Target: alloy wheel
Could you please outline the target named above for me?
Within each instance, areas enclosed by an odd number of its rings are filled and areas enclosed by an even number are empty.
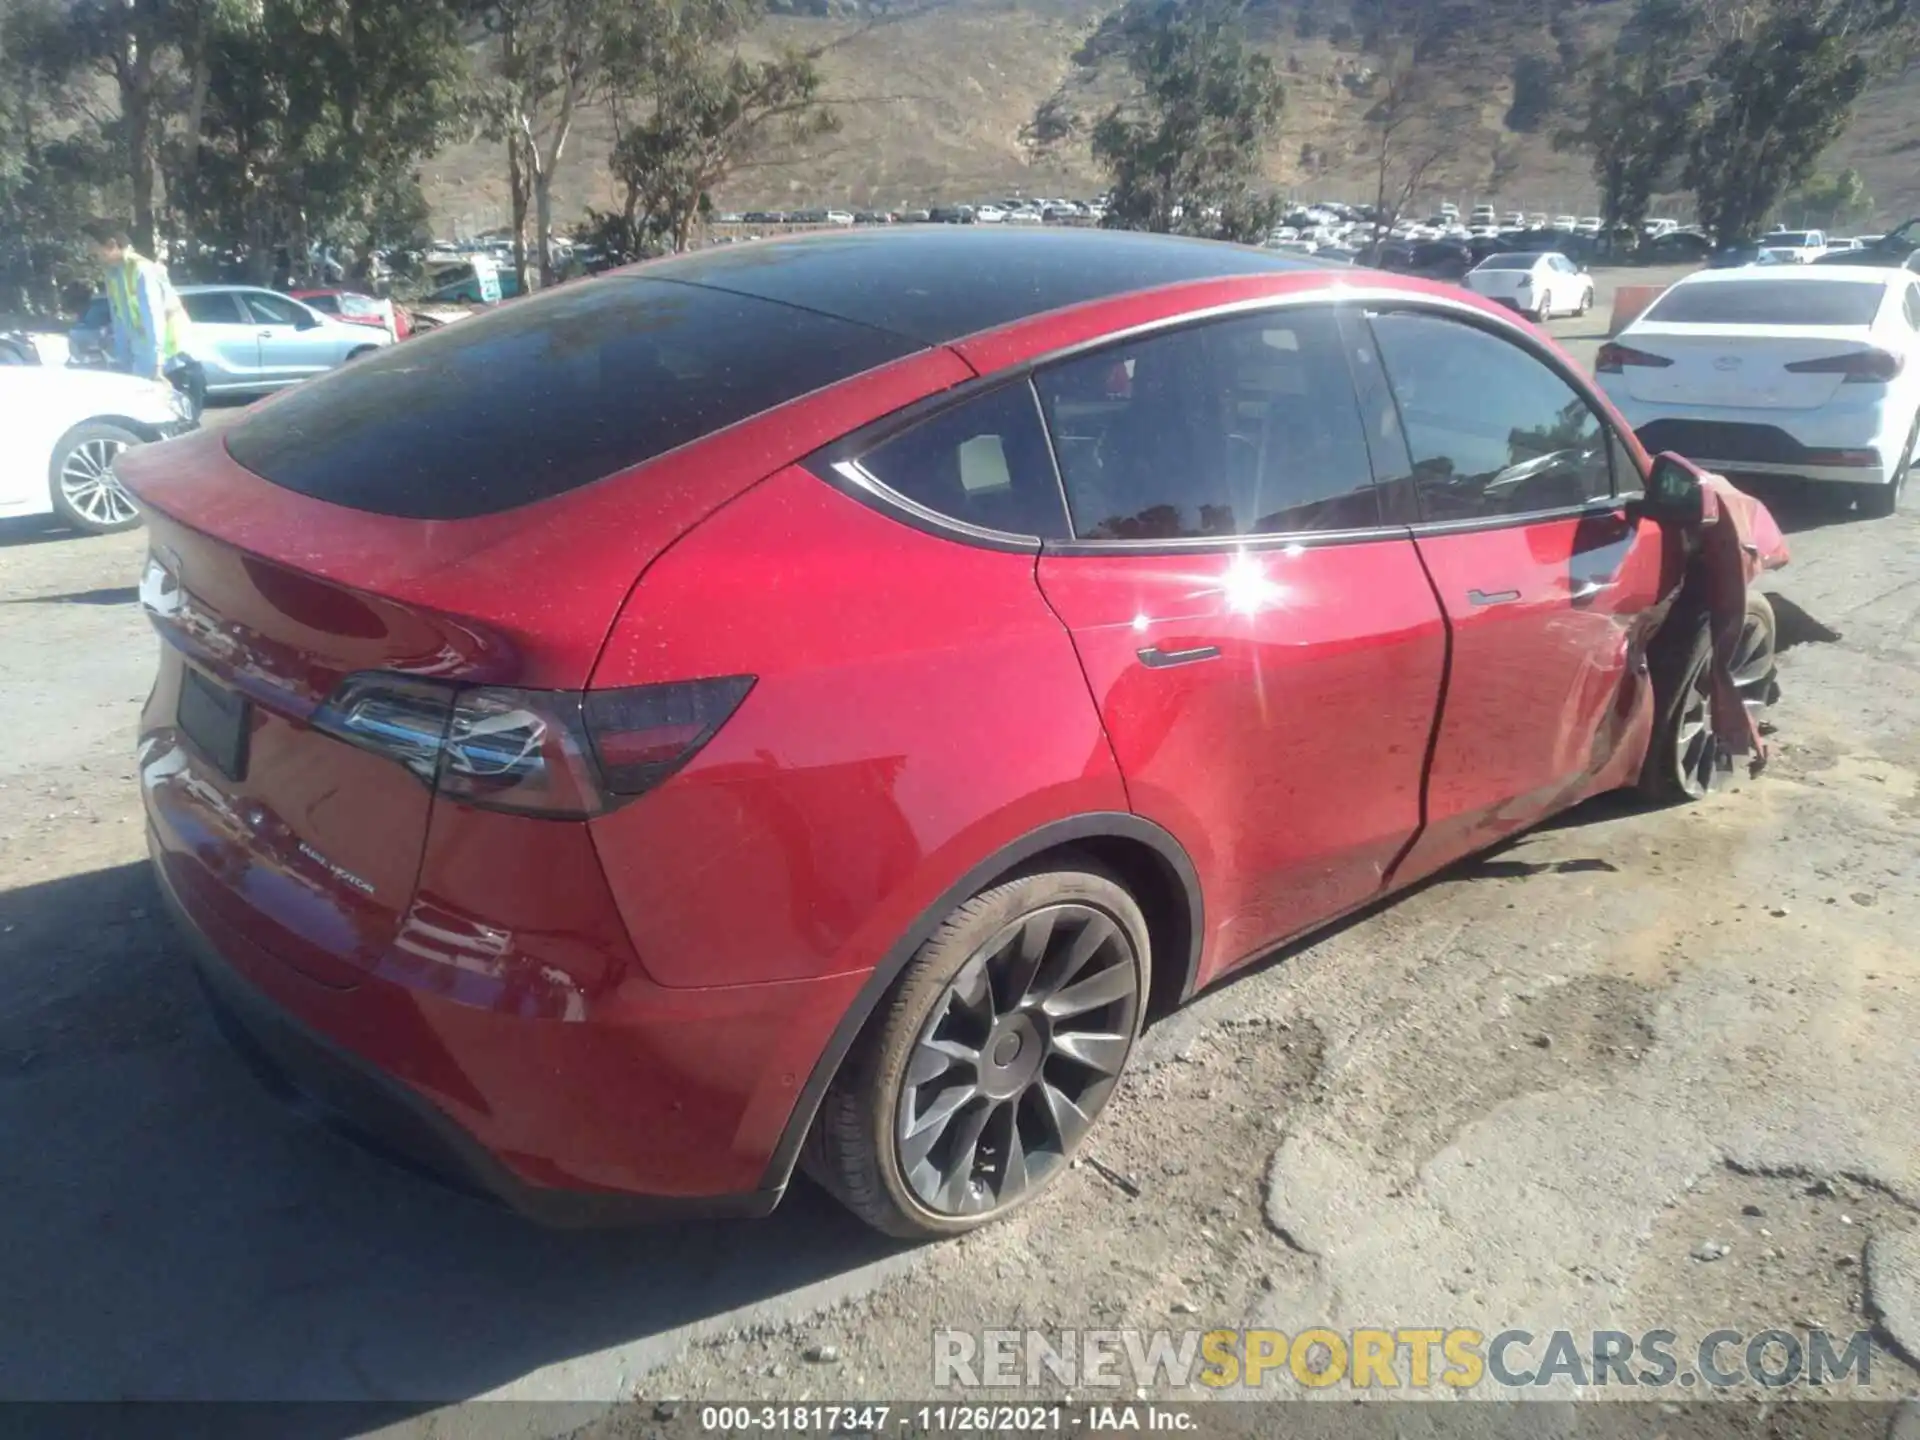
[[[910,1056],[897,1109],[895,1145],[900,1172],[919,1203],[944,1216],[973,1216],[1000,1209],[1042,1184],[1067,1161],[1110,1096],[1131,1049],[1140,1007],[1140,963],[1127,933],[1113,917],[1090,905],[1069,902],[1036,910],[1007,926],[965,962],[930,1011]]]
[[[1711,729],[1711,657],[1691,677],[1677,727],[1674,751],[1677,783],[1687,797],[1697,798],[1705,794],[1710,785],[1712,769],[1717,757],[1717,743]]]
[[[1734,653],[1731,670],[1735,685],[1747,710],[1751,713],[1766,707],[1768,685],[1775,668],[1775,647],[1772,632],[1754,615],[1749,612]]]
[[[59,482],[62,495],[75,512],[92,522],[104,526],[118,526],[138,516],[138,507],[113,474],[112,465],[117,456],[129,447],[124,441],[105,438],[89,438],[75,445],[68,453],[60,469]]]

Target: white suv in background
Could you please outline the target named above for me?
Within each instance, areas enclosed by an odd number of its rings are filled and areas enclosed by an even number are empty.
[[[1811,264],[1826,252],[1827,244],[1823,233],[1817,230],[1779,230],[1762,237],[1759,243],[1760,249],[1777,262]]]

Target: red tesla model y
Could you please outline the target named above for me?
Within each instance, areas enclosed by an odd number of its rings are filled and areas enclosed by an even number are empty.
[[[685,1211],[765,1213],[801,1165],[862,1217],[896,1235],[949,1235],[1004,1213],[1059,1176],[1113,1092],[1144,1021],[1283,942],[1611,786],[1689,789],[1702,741],[1699,645],[1665,666],[1660,534],[1635,504],[1649,460],[1595,388],[1531,329],[1458,291],[1204,242],[1087,231],[996,232],[947,227],[778,240],[667,259],[521,301],[299,386],[227,429],[137,453],[123,467],[153,530],[142,595],[164,643],[141,734],[140,773],[156,870],[225,1030],[243,1052],[364,1132],[556,1224]]]

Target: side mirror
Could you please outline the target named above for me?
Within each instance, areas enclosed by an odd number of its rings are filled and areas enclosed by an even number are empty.
[[[1685,527],[1697,527],[1704,520],[1704,502],[1701,485],[1702,473],[1693,463],[1676,454],[1664,453],[1655,458],[1647,484],[1643,507],[1644,512],[1662,523],[1670,523]]]
[[[320,327],[321,322],[318,316],[309,311],[302,309],[298,314],[295,324],[297,330],[309,330]]]

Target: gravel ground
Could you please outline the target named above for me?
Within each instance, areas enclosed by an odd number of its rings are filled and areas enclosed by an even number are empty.
[[[909,1250],[873,1237],[804,1185],[765,1223],[550,1235],[388,1168],[265,1098],[221,1047],[162,928],[145,874],[129,750],[155,647],[134,598],[141,535],[82,540],[18,525],[0,534],[0,808],[0,1303],[19,1323],[0,1352],[0,1397],[338,1398],[392,1402],[399,1413],[480,1394],[575,1400],[931,1395],[934,1327],[1470,1326],[1481,1330],[1875,1328],[1872,1395],[1920,1394],[1920,1261],[1920,954],[1920,518],[1865,522],[1787,498],[1795,564],[1774,579],[1787,640],[1771,769],[1692,808],[1653,811],[1606,799],[1247,974],[1156,1027],[1080,1168],[1013,1221],[952,1244]],[[644,1430],[651,1404],[591,1422],[596,1435]],[[1602,327],[1592,320],[1557,326],[1588,355]]]

